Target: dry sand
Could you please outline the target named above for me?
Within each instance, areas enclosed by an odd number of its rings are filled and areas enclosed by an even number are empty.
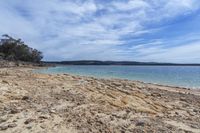
[[[29,132],[38,133],[104,133],[167,133],[175,132],[180,133],[200,133],[200,91],[196,90],[148,84],[136,81],[121,80],[113,79],[109,80],[105,79],[98,79],[90,77],[73,76],[66,74],[48,75],[50,74],[37,74],[32,72],[33,68],[12,67],[10,68],[0,68],[0,132],[7,133],[25,133]]]

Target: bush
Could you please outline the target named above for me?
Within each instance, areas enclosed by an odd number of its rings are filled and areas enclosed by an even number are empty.
[[[7,60],[16,61],[20,61],[33,62],[37,62],[37,63],[41,61],[43,57],[42,52],[39,51],[35,49],[29,47],[20,39],[15,39],[11,37],[8,35],[3,35],[3,37],[0,41],[0,57]]]

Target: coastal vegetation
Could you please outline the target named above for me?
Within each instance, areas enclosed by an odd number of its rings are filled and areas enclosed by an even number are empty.
[[[0,59],[2,59],[12,61],[21,61],[30,62],[39,63],[42,59],[43,57],[42,52],[41,52],[36,49],[30,47],[26,44],[20,39],[16,39],[6,34],[4,35],[2,35],[2,37],[0,41]]]

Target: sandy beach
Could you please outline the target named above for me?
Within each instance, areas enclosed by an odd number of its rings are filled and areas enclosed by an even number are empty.
[[[138,81],[134,81],[114,79],[97,79],[92,77],[76,76],[65,74],[58,74],[54,75],[46,74],[39,74],[31,72],[38,67],[15,67],[5,68],[0,68],[0,132],[5,133],[25,133],[29,132],[38,133],[90,133],[170,133],[200,133],[200,90],[187,89],[176,87],[163,86],[144,83]]]

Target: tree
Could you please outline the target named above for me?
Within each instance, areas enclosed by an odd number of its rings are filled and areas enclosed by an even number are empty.
[[[31,48],[27,45],[20,39],[15,39],[6,34],[1,37],[3,37],[0,41],[0,55],[3,59],[15,61],[20,61],[35,62],[39,62],[41,61],[43,57],[42,52],[41,52],[36,49]]]

